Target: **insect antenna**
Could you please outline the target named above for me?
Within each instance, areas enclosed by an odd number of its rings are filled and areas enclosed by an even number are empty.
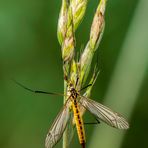
[[[77,76],[75,87],[76,87],[78,83],[79,77]]]

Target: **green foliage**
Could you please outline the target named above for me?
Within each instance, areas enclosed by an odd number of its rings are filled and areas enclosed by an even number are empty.
[[[43,148],[44,144],[45,136],[49,128],[63,104],[61,97],[53,97],[41,95],[34,95],[16,86],[9,78],[15,77],[20,82],[29,87],[48,91],[59,92],[63,92],[63,78],[61,56],[61,50],[57,42],[56,31],[59,12],[61,5],[61,0],[48,0],[50,1],[35,0],[9,1],[0,1],[0,120],[0,148]],[[137,148],[141,147],[148,148],[147,140],[148,120],[147,112],[148,100],[148,95],[147,90],[148,86],[147,53],[148,42],[146,41],[148,37],[147,25],[148,3],[146,0],[126,0],[122,1],[116,0],[111,0],[107,2],[106,17],[106,26],[103,38],[99,47],[99,56],[100,74],[92,93],[93,98],[99,102],[103,101],[113,108],[128,116],[130,120],[130,129],[127,133],[120,137],[122,131],[113,130],[102,124],[98,126],[86,126],[86,137],[88,142],[86,147],[90,147],[121,148],[128,148],[132,147]],[[83,21],[76,30],[77,44],[78,51],[83,44],[87,44],[89,32],[98,1],[93,1],[88,1],[85,18],[84,16]],[[72,140],[72,148],[79,147],[77,137]],[[94,118],[86,114],[85,122],[93,122]],[[61,148],[61,143],[57,144],[56,148]],[[116,68],[116,66],[121,59],[121,63]],[[109,100],[105,98],[110,98]]]

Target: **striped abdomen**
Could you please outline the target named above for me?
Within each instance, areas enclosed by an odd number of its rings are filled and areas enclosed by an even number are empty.
[[[81,116],[80,113],[77,101],[75,100],[77,99],[73,99],[72,108],[73,108],[74,118],[75,122],[78,135],[80,144],[82,145],[82,148],[85,148],[85,134],[83,121]]]

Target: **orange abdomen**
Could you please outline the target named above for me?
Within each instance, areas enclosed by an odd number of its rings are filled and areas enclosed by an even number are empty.
[[[82,148],[85,148],[85,144],[86,140],[85,137],[85,133],[83,121],[82,117],[81,117],[79,109],[78,104],[75,99],[72,104],[73,111],[74,115],[74,118],[75,122],[78,135],[79,141],[82,146]]]

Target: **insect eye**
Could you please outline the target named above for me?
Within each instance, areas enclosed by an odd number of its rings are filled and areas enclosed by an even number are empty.
[[[73,86],[71,82],[69,85],[71,88]]]

